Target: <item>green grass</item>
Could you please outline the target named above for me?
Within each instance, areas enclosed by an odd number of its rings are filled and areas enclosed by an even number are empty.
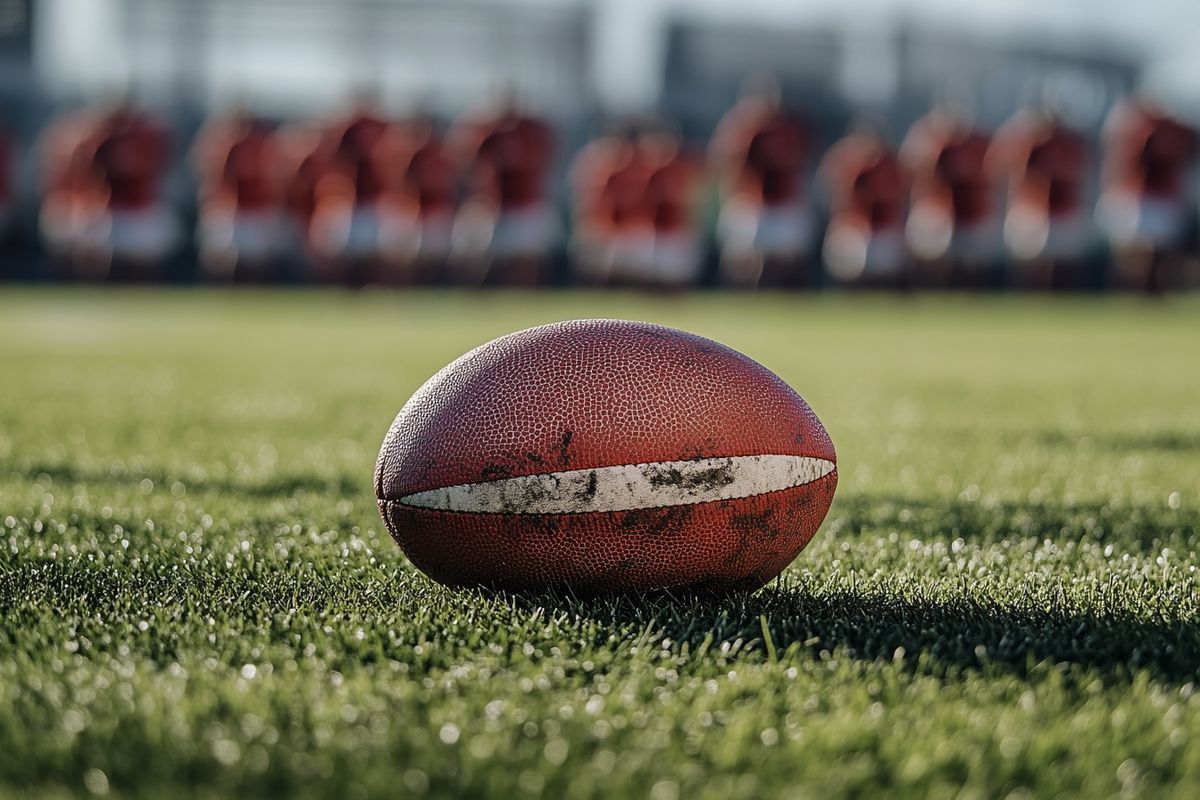
[[[440,797],[1004,797],[1200,797],[1200,304],[1193,298],[1158,304],[1109,299],[699,297],[138,293],[70,294],[3,289],[0,305],[0,795]],[[447,592],[412,570],[384,530],[372,500],[372,466],[384,430],[409,393],[437,368],[470,346],[517,328],[576,315],[655,319],[717,338],[757,358],[800,389],[825,422],[839,450],[840,493],[821,532],[778,583],[750,597],[723,601],[631,598],[587,601]]]

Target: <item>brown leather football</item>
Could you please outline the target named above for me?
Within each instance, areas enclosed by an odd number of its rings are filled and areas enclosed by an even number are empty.
[[[564,589],[584,595],[687,587],[706,592],[756,589],[778,575],[811,539],[829,510],[837,480],[835,448],[820,421],[798,393],[759,363],[713,340],[657,325],[620,320],[577,320],[538,327],[501,337],[465,354],[429,379],[402,408],[384,439],[374,476],[379,507],[389,531],[416,566],[442,584],[518,590]]]

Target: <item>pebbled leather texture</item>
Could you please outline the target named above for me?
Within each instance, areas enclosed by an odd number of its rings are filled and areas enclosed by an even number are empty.
[[[429,379],[402,408],[385,437],[376,468],[376,495],[389,531],[416,566],[436,580],[452,586],[484,586],[512,590],[567,589],[583,595],[687,587],[713,592],[756,589],[779,574],[811,539],[828,511],[837,482],[837,470],[802,486],[735,499],[614,512],[520,514],[441,511],[404,505],[402,497],[436,488],[523,476],[656,462],[771,454],[807,456],[837,462],[834,448],[820,421],[799,395],[765,367],[726,346],[689,333],[645,323],[614,320],[575,320],[526,330],[496,339],[462,356]]]

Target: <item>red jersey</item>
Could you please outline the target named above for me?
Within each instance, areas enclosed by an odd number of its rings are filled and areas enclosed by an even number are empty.
[[[699,160],[679,148],[667,154],[651,152],[646,155],[649,171],[645,186],[645,208],[655,230],[661,233],[672,233],[687,230],[692,226],[692,217],[699,177],[701,173]]]
[[[985,166],[986,154],[990,143],[988,137],[949,115],[936,111],[913,124],[901,148],[901,159],[912,178],[914,203],[932,202],[943,206],[958,225],[973,225],[985,221],[992,212],[991,184]]]
[[[573,212],[584,226],[616,228],[621,225],[628,209],[635,205],[642,192],[640,182],[625,180],[623,189],[620,175],[630,166],[634,156],[633,144],[621,136],[605,136],[588,143],[577,154],[571,167],[568,179],[572,196]],[[633,200],[628,196],[633,188]]]
[[[42,131],[39,144],[41,163],[42,195],[47,196],[58,193],[79,193],[101,189],[91,162],[91,154],[94,149],[98,121],[91,113],[80,112],[55,120]]]
[[[389,131],[390,123],[382,118],[366,111],[361,111],[334,125],[331,130],[333,167],[353,185],[354,200],[358,203],[368,204],[377,201],[387,188],[386,168],[375,156],[377,148]]]
[[[1197,131],[1182,124],[1148,102],[1130,99],[1116,104],[1106,121],[1103,132],[1105,150],[1104,183],[1111,187],[1165,199],[1181,199],[1185,192],[1185,177],[1196,156],[1197,144]]]
[[[396,126],[379,142],[373,155],[381,174],[386,175],[390,192],[394,191],[423,215],[445,213],[454,208],[456,196],[456,172],[448,151],[429,123],[417,122]]]
[[[159,194],[159,183],[167,166],[168,150],[168,137],[166,131],[147,115],[127,107],[122,107],[100,119],[95,147],[91,155],[92,167],[107,190],[111,207],[132,209],[143,208],[157,202]]]
[[[808,138],[804,127],[799,121],[769,102],[755,98],[742,101],[727,113],[718,125],[710,149],[712,158],[727,181],[729,193],[765,205],[784,205],[794,202],[801,194],[801,173],[808,158]]]
[[[279,148],[284,180],[284,193],[286,205],[290,213],[301,223],[307,224],[315,211],[318,185],[323,177],[329,172],[333,159],[330,140],[317,130],[307,126],[294,127],[277,132],[277,143]]]
[[[491,119],[464,122],[451,134],[454,151],[468,175],[471,191],[501,209],[517,209],[539,204],[544,200],[546,175],[552,154],[553,135],[548,125],[539,120],[512,111]]]
[[[1039,209],[1050,217],[1074,215],[1083,207],[1083,186],[1087,165],[1088,149],[1083,136],[1039,112],[1019,112],[997,132],[987,156],[989,171],[1007,181],[1011,203]]]
[[[263,121],[241,117],[212,121],[198,134],[194,154],[205,202],[223,203],[247,210],[259,210],[274,207],[280,200],[280,156],[278,143],[274,134]]]
[[[898,158],[876,137],[865,134],[851,134],[833,146],[826,155],[820,167],[820,172],[830,191],[832,216],[849,215],[860,220],[869,230],[878,231],[900,226],[903,222],[907,189],[907,180]]]

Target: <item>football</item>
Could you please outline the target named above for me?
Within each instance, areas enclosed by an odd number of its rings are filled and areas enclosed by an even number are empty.
[[[375,485],[379,509],[392,536],[418,568],[442,584],[513,590],[563,590],[583,595],[675,589],[712,593],[754,590],[777,576],[810,541],[828,511],[837,483],[836,456],[830,437],[803,397],[768,369],[733,349],[697,335],[648,323],[614,320],[574,320],[524,330],[494,340],[463,355],[429,379],[402,408],[387,433],[376,466]]]

